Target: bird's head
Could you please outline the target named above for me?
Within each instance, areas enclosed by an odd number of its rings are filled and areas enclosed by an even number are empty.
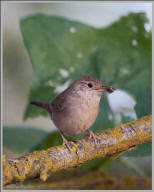
[[[101,81],[97,78],[93,76],[89,76],[85,75],[87,76],[83,76],[79,79],[74,82],[73,85],[76,91],[80,93],[80,95],[82,94],[84,95],[85,93],[85,95],[101,97],[103,92],[107,91],[108,93],[112,93],[114,90],[115,89],[109,86],[104,86],[103,82]]]

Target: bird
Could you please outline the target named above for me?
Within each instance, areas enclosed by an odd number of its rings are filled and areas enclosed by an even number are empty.
[[[89,129],[95,122],[99,112],[100,104],[101,97],[105,91],[112,93],[115,89],[110,86],[104,86],[104,83],[95,76],[84,75],[78,79],[73,82],[70,86],[54,98],[49,102],[37,101],[31,101],[30,104],[35,105],[42,108],[48,112],[51,119],[55,125],[59,130],[62,137],[63,143],[67,147],[69,151],[71,151],[70,142],[64,137],[66,136],[73,137],[78,136],[85,132],[88,132],[89,138],[94,140],[95,145],[97,148],[98,140],[99,138]]]

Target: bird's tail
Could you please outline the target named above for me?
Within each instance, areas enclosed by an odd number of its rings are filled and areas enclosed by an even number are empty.
[[[38,101],[31,101],[30,104],[38,106],[46,110],[50,113],[51,111],[49,104],[50,103]]]

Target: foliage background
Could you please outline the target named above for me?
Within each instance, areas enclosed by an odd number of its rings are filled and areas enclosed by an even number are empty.
[[[27,105],[30,87],[32,90],[30,97],[35,97],[42,89],[41,93],[51,91],[44,86],[45,81],[51,79],[44,79],[48,76],[42,77],[39,79],[34,75],[34,71],[32,67],[32,61],[34,67],[34,62],[29,57],[24,45],[23,40],[19,26],[20,19],[30,13],[47,13],[51,15],[57,15],[64,16],[68,18],[72,18],[91,26],[83,26],[83,28],[90,28],[91,34],[88,33],[87,39],[90,38],[89,35],[93,36],[93,33],[100,33],[107,36],[105,47],[105,49],[99,45],[100,51],[93,54],[85,61],[82,63],[96,62],[100,65],[99,60],[102,61],[101,50],[106,51],[113,46],[113,56],[107,55],[105,58],[106,61],[110,61],[111,65],[107,72],[100,74],[95,74],[94,69],[92,72],[93,75],[97,75],[108,83],[114,86],[121,85],[120,87],[127,90],[133,97],[126,97],[130,100],[129,105],[130,107],[126,106],[124,110],[122,107],[120,112],[114,114],[115,119],[120,117],[122,122],[129,121],[136,118],[136,109],[137,111],[137,117],[148,114],[151,110],[151,96],[149,93],[152,86],[148,83],[151,81],[150,76],[146,80],[144,76],[149,69],[148,67],[144,65],[146,61],[150,64],[151,58],[149,50],[149,46],[150,40],[145,34],[149,35],[151,23],[151,18],[152,12],[150,4],[140,4],[130,3],[128,4],[120,3],[118,7],[117,4],[110,4],[90,3],[86,4],[78,3],[74,4],[70,3],[64,3],[40,4],[32,3],[23,4],[3,3],[3,35],[4,39],[3,43],[4,53],[3,57],[4,79],[4,88],[3,97],[4,103],[3,108],[4,118],[3,122],[5,126],[3,132],[4,136],[3,140],[4,144],[4,152],[10,157],[23,154],[31,150],[49,147],[49,145],[56,145],[60,143],[61,139],[56,131],[53,136],[47,133],[56,129],[50,120],[41,116],[33,119],[29,118],[24,122],[22,118],[38,114],[44,112],[28,106]],[[115,29],[118,25],[112,26],[113,30],[103,30],[103,27],[108,27],[112,23],[120,18],[120,16],[128,14],[130,11],[135,12],[146,12],[149,19],[150,19],[150,24],[146,23],[138,27],[145,32],[139,36],[136,32],[136,28],[132,29],[132,34],[128,34],[133,40],[129,43],[125,40],[125,35],[122,40],[123,44],[121,48],[126,55],[119,63],[121,68],[123,63],[127,63],[130,70],[134,70],[132,77],[133,81],[128,81],[126,86],[121,82],[115,81],[112,73],[110,76],[106,75],[112,71],[112,67],[114,67],[114,53],[116,57],[119,52],[117,44],[119,43],[114,40],[116,34],[114,34]],[[119,160],[112,163],[112,166],[108,167],[111,162],[107,160],[98,160],[91,162],[83,167],[85,169],[95,169],[99,167],[110,172],[113,174],[122,173],[137,174],[151,176],[151,157],[142,157],[134,158],[125,158],[125,165],[120,162]],[[106,105],[107,97],[105,97],[103,106],[108,113],[104,114],[103,118],[104,127],[113,127],[113,122],[108,120],[110,114],[114,113],[114,111],[109,111],[110,107]],[[137,58],[136,62],[138,63],[138,68],[129,67],[129,63],[133,61],[126,58],[132,55]],[[95,125],[96,131],[100,131],[102,126],[102,111]],[[60,79],[56,79],[56,72],[54,77],[59,84],[67,80],[67,78]],[[121,33],[127,33],[127,24],[124,29],[121,26]],[[146,88],[146,92],[140,88],[142,85],[142,80]],[[77,78],[80,74],[72,74],[71,79]],[[134,102],[138,103],[139,99],[141,105],[134,107]],[[141,19],[145,22],[144,18],[145,14],[140,14]],[[134,167],[134,171],[131,172],[127,167]],[[29,26],[22,29],[23,35]],[[28,33],[26,32],[27,36],[27,47],[30,43],[28,40]],[[130,22],[138,23],[137,18],[135,21],[130,19]],[[102,29],[97,31],[94,27],[101,27]],[[119,33],[116,40],[121,39],[120,32]],[[91,66],[89,69],[86,67],[87,72],[91,72]],[[136,82],[135,87],[132,86],[131,82]],[[128,22],[128,27],[134,24]],[[138,47],[136,52],[132,47]],[[81,47],[86,51],[88,46],[86,47]],[[126,23],[125,18],[123,22],[124,25]],[[111,37],[110,46],[108,43]],[[143,64],[142,69],[139,63]],[[141,42],[141,47],[137,46]],[[35,33],[33,36],[32,41],[35,37]],[[145,105],[145,101],[147,101],[147,106]],[[135,33],[135,37],[131,36]],[[65,45],[69,39],[63,44]],[[111,43],[115,41],[115,45]],[[126,54],[128,46],[128,54]],[[82,55],[78,55],[79,59]],[[32,86],[32,82],[36,84]],[[135,94],[132,95],[131,90]],[[131,160],[131,164],[127,162]],[[135,165],[137,161],[139,165]],[[26,35],[25,37],[25,44],[26,42]],[[145,39],[149,39],[149,42]],[[50,98],[44,98],[48,100]],[[100,68],[98,70],[100,73]],[[141,71],[144,73],[139,73]],[[25,108],[27,109],[25,113]]]

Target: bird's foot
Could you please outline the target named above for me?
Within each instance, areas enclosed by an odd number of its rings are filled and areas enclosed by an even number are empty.
[[[62,137],[63,141],[63,145],[65,145],[71,154],[72,151],[70,146],[71,145],[69,144],[74,145],[74,142],[70,141],[67,141],[63,135]]]
[[[89,138],[90,139],[94,139],[94,142],[97,149],[98,147],[98,140],[101,140],[101,138],[93,133],[91,130],[86,131],[88,132]]]

